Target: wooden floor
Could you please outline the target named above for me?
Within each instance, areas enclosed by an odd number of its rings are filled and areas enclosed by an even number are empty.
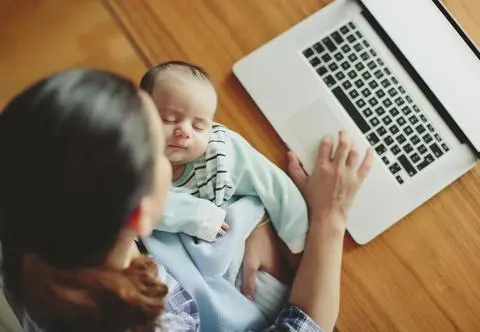
[[[203,65],[213,77],[220,93],[220,121],[240,132],[256,147],[278,165],[285,166],[285,147],[231,73],[231,65],[238,59],[329,2],[325,0],[241,0],[106,0],[101,2],[94,0],[69,1],[57,0],[0,0],[0,108],[19,89],[32,80],[53,71],[72,66],[92,66],[109,68],[137,80],[148,65],[169,59],[182,59]],[[459,180],[370,244],[359,248],[347,237],[342,282],[342,305],[338,327],[340,331],[480,331],[480,166]],[[476,42],[480,46],[480,0],[444,0],[447,5]]]

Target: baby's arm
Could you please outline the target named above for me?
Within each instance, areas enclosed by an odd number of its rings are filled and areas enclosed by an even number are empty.
[[[207,200],[198,198],[184,192],[178,190],[173,188],[169,192],[169,196],[167,200],[164,214],[161,220],[156,227],[157,230],[174,233],[183,232],[209,242],[213,242],[218,234],[222,234],[228,229],[228,225],[224,223],[226,211]]]
[[[231,131],[228,131],[230,152],[232,155],[232,163],[230,166],[232,170],[232,177],[237,186],[236,195],[253,195],[258,196],[264,205],[270,216],[273,224],[279,236],[285,243],[293,254],[297,254],[303,251],[308,227],[308,216],[306,203],[297,187],[284,172],[251,146],[246,140],[239,135]]]

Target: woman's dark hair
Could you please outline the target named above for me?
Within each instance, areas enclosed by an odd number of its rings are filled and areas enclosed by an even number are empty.
[[[0,233],[4,258],[4,274],[7,287],[35,320],[49,331],[125,331],[128,327],[133,331],[145,331],[150,328],[162,309],[166,287],[157,281],[153,263],[143,258],[138,259],[124,272],[104,267],[106,257],[115,245],[120,232],[145,195],[150,191],[154,176],[155,146],[137,88],[132,82],[115,74],[97,70],[79,69],[60,72],[31,86],[13,99],[0,115]]]

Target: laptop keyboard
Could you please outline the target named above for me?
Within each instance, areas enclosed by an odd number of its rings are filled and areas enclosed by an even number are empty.
[[[429,120],[408,94],[406,90],[400,83],[354,23],[350,22],[303,51],[303,55],[342,105],[373,147],[380,158],[399,184],[403,184],[433,163],[450,149]]]

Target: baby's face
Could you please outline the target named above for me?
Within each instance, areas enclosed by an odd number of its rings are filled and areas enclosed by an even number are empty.
[[[174,165],[184,164],[195,160],[199,158],[205,153],[210,135],[213,118],[217,105],[217,96],[213,87],[209,81],[197,79],[192,77],[176,76],[173,74],[169,74],[159,79],[156,84],[152,92],[152,96],[162,120],[166,139],[166,155],[170,162]]]

